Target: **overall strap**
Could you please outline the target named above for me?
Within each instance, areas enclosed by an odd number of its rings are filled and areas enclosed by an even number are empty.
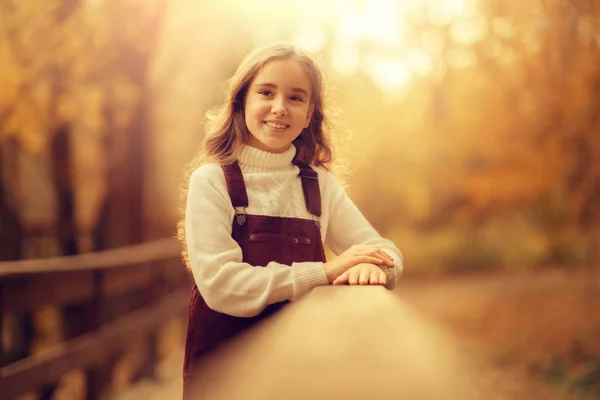
[[[248,199],[243,176],[237,160],[233,164],[221,165],[224,172],[229,194],[233,207],[242,207],[244,208],[248,206]]]
[[[301,169],[299,175],[300,175],[307,209],[310,213],[318,217],[321,217],[321,198],[318,179],[318,174],[308,164],[295,160],[292,162]]]

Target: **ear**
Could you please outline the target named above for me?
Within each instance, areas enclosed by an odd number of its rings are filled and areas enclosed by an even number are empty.
[[[311,103],[308,110],[304,128],[306,128],[309,126],[315,107],[314,103]]]

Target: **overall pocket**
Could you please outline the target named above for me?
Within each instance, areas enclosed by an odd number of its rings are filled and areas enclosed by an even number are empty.
[[[305,236],[269,233],[251,233],[248,237],[248,248],[244,255],[244,261],[252,265],[259,266],[266,266],[269,262],[274,261],[284,264],[290,265],[294,262],[299,262],[306,261],[312,247],[313,240]]]

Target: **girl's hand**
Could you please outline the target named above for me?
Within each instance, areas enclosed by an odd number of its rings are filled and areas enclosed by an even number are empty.
[[[373,264],[382,268],[395,268],[392,257],[382,250],[374,246],[362,245],[357,245],[350,248],[331,261],[324,264],[324,266],[328,281],[331,283],[338,277],[351,268],[359,264]]]
[[[333,285],[343,285],[347,284],[352,285],[385,285],[387,281],[387,275],[379,266],[367,263],[360,263],[349,269],[336,278],[333,282]]]

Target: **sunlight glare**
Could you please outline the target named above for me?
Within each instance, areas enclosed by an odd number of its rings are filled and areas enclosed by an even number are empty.
[[[333,0],[334,10],[332,21],[334,28],[335,42],[340,43],[332,49],[330,56],[333,68],[343,75],[352,75],[359,68],[367,74],[384,92],[388,92],[407,88],[416,77],[424,77],[437,71],[445,70],[444,66],[436,66],[434,60],[444,61],[445,43],[439,33],[434,30],[420,32],[411,30],[411,21],[419,20],[418,14],[426,10],[431,21],[436,25],[442,25],[450,27],[450,35],[454,42],[460,45],[471,45],[483,39],[488,31],[487,19],[476,9],[475,0],[420,0],[412,2],[393,0],[376,0],[361,2],[345,2]],[[459,49],[448,56],[448,65],[457,68],[466,68],[477,61],[473,51]]]
[[[334,69],[343,75],[349,76],[355,74],[358,68],[359,60],[358,51],[355,46],[351,45],[339,45],[335,47],[331,53],[331,63]]]
[[[423,76],[427,75],[431,72],[432,68],[432,61],[430,56],[424,51],[420,49],[412,49],[408,54],[407,59],[407,63],[414,72],[419,75]]]
[[[365,3],[365,9],[362,21],[364,25],[363,30],[366,34],[368,38],[377,43],[384,44],[397,44],[404,36],[404,21],[399,19],[397,1],[393,0],[381,0],[379,1],[369,1]]]
[[[399,16],[398,2],[393,0],[366,1],[362,9],[346,7],[340,9],[340,13],[337,30],[342,39],[352,41],[368,40],[374,43],[388,45],[400,43],[404,36],[404,21]]]
[[[325,46],[326,40],[325,35],[322,30],[315,27],[311,28],[307,28],[302,30],[297,34],[294,37],[292,41],[295,45],[302,49],[306,51],[315,53],[321,50]]]
[[[364,27],[358,13],[348,10],[350,11],[343,11],[339,17],[338,28],[338,32],[341,37],[346,40],[353,41],[357,40],[365,34],[361,31]]]
[[[384,92],[390,93],[399,92],[406,90],[411,81],[412,75],[411,71],[405,63],[400,60],[394,59],[387,59],[372,57],[366,64],[367,71],[380,89]]]
[[[276,5],[285,13],[295,16],[295,32],[291,41],[304,50],[315,53],[326,51],[330,67],[343,76],[351,76],[362,71],[384,92],[406,93],[416,79],[443,75],[448,68],[466,68],[477,62],[476,54],[467,47],[483,40],[491,29],[500,36],[511,36],[511,26],[501,19],[489,24],[478,7],[478,0],[416,0],[411,2],[398,0],[305,0],[301,6],[291,1],[263,0],[269,11]],[[447,28],[451,39],[457,46],[448,51],[444,34],[437,30]],[[417,21],[429,20],[431,28],[422,28]],[[252,14],[261,15],[254,5]],[[496,46],[491,54],[498,54],[499,50]],[[321,10],[315,16],[314,10]]]
[[[481,13],[477,13],[468,18],[459,18],[453,23],[450,29],[450,36],[455,43],[465,45],[472,45],[482,40],[487,33],[487,22],[485,16]]]
[[[457,18],[463,16],[468,16],[473,12],[475,8],[472,0],[422,0],[428,2],[430,19],[435,25],[444,26],[450,24]]]

